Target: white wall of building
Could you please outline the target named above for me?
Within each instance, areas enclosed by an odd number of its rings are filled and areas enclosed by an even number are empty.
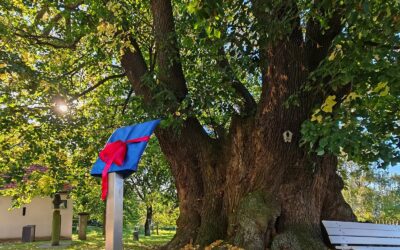
[[[11,197],[0,196],[0,239],[21,239],[23,226],[28,225],[36,225],[36,237],[51,237],[51,231],[53,207],[52,200],[50,197],[41,198],[37,197],[32,199],[31,203],[23,205],[21,208],[9,210],[11,206]],[[67,238],[71,238],[72,234],[72,227],[73,205],[71,199],[67,199],[67,208],[63,209],[60,209],[61,217],[61,236]],[[65,200],[66,199],[66,195],[62,194],[60,199]],[[26,207],[26,211],[25,216],[23,216],[23,207]]]

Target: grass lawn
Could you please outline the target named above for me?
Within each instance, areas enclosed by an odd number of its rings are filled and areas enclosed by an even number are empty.
[[[0,243],[0,250],[36,249],[94,249],[104,249],[105,242],[101,232],[101,228],[89,227],[86,241],[78,240],[77,234],[73,234],[72,241],[61,241],[61,246],[55,247],[50,247],[50,241],[39,241],[31,243]],[[160,230],[158,236],[154,233],[151,237],[147,236],[146,237],[142,234],[139,235],[139,241],[133,241],[133,236],[132,232],[124,232],[124,249],[133,249],[137,250],[144,249],[152,249],[159,245],[162,245],[166,243],[171,240],[175,233],[175,231]]]

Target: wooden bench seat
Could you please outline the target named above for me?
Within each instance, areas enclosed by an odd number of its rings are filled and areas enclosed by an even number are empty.
[[[328,234],[331,244],[337,248],[335,249],[351,250],[400,250],[400,226],[396,225],[389,225],[366,223],[347,222],[335,221],[324,221],[322,222]]]

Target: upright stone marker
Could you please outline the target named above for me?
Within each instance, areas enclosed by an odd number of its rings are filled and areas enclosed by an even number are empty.
[[[61,223],[60,204],[62,203],[61,198],[59,193],[56,193],[53,200],[54,209],[53,212],[52,226],[51,243],[52,246],[58,246],[60,241],[61,227]]]
[[[160,123],[160,119],[117,129],[112,135],[104,148],[101,152],[91,171],[91,175],[95,176],[102,177],[102,200],[107,200],[106,209],[106,250],[121,250],[123,247],[122,239],[123,217],[123,179],[127,177],[136,171],[140,158],[144,151],[148,141],[155,128]]]
[[[88,223],[89,213],[79,213],[79,221],[78,238],[80,240],[85,240],[87,239],[86,234],[87,225]]]

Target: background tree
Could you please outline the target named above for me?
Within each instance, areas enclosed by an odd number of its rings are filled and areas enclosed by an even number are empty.
[[[124,229],[128,230],[129,233],[132,230],[143,221],[143,209],[141,205],[140,200],[137,196],[136,193],[131,190],[125,184],[124,195],[124,201],[123,223]]]
[[[352,208],[359,221],[380,222],[384,222],[388,223],[397,222],[400,218],[400,208],[399,204],[400,196],[399,176],[396,174],[390,174],[386,171],[375,167],[369,168],[362,167],[351,162],[345,162],[340,168],[345,184],[345,188],[343,192],[345,198]]]
[[[320,219],[354,220],[355,216],[341,195],[343,183],[336,173],[337,155],[344,153],[352,160],[362,163],[375,161],[384,166],[398,162],[399,124],[398,71],[400,10],[398,1],[265,1],[261,0],[232,2],[217,0],[172,1],[164,0],[138,1],[41,1],[4,0],[0,8],[1,53],[2,65],[0,71],[2,103],[1,116],[6,156],[1,164],[10,168],[13,163],[8,160],[14,150],[9,147],[22,138],[12,131],[16,123],[18,128],[34,126],[29,115],[42,118],[44,123],[51,120],[63,121],[50,110],[55,99],[63,99],[69,103],[73,117],[79,117],[79,111],[90,112],[98,127],[92,126],[88,130],[98,132],[108,124],[119,125],[157,117],[163,118],[164,122],[156,132],[161,147],[171,167],[178,194],[180,211],[177,234],[166,248],[175,249],[191,241],[204,246],[220,238],[250,249],[283,249],[322,249]],[[38,158],[37,153],[28,157],[21,152],[17,159],[22,162]],[[289,130],[294,136],[290,142],[284,142],[282,134]],[[81,102],[89,106],[82,109]],[[44,137],[37,141],[45,143]]]
[[[160,198],[161,202],[159,202],[155,203],[154,208],[153,221],[156,227],[157,233],[158,235],[159,231],[158,233],[159,228],[170,229],[168,230],[175,229],[176,229],[176,222],[179,216],[179,207],[177,202],[168,198],[167,199],[165,196]]]
[[[128,178],[126,182],[126,188],[135,193],[139,199],[145,206],[146,214],[144,227],[146,236],[151,236],[151,227],[153,224],[153,216],[157,213],[169,213],[176,207],[177,201],[175,188],[168,164],[162,154],[156,140],[149,141],[149,143],[139,165],[138,172]],[[174,204],[171,209],[171,203]]]

